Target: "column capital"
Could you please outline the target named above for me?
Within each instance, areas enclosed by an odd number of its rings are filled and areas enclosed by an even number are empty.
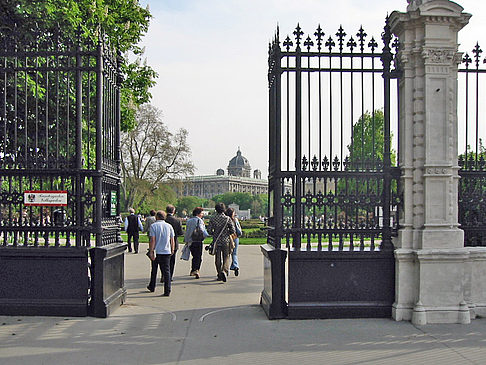
[[[408,0],[409,4],[406,13],[395,11],[390,14],[390,26],[392,33],[400,37],[407,28],[413,28],[427,24],[435,24],[448,25],[457,32],[468,24],[471,14],[463,12],[463,7],[449,0]]]
[[[421,15],[436,15],[455,16],[459,16],[463,12],[464,8],[458,4],[452,1],[448,0],[408,0],[407,12],[417,12]]]

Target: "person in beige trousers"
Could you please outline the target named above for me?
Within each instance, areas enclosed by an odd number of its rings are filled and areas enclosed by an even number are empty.
[[[217,273],[217,279],[226,283],[226,276],[229,272],[231,250],[230,245],[230,235],[235,234],[236,232],[234,224],[231,218],[225,215],[225,207],[224,203],[218,203],[215,207],[215,213],[211,218],[209,222],[208,231],[213,237],[214,246],[215,262]]]

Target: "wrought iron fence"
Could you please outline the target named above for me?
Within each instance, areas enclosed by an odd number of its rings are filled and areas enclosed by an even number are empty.
[[[112,205],[118,204],[120,179],[119,122],[119,96],[120,74],[117,56],[102,38],[97,44],[88,39],[74,38],[65,35],[59,29],[45,30],[34,29],[30,34],[16,32],[14,27],[0,35],[0,246],[90,246],[94,240],[98,247],[118,240],[119,226],[115,217],[119,210]],[[30,204],[26,201],[28,192],[53,192],[67,195],[66,203],[61,205],[44,204]]]
[[[472,51],[464,54],[459,72],[459,103],[458,107],[459,125],[459,154],[459,174],[461,178],[459,182],[459,219],[460,227],[464,230],[465,246],[486,246],[486,149],[483,143],[486,133],[486,112],[483,100],[485,96],[483,89],[486,79],[486,69],[483,65],[486,61],[481,55],[483,52],[478,42]]]
[[[319,25],[313,35],[305,36],[299,24],[294,32],[281,43],[278,29],[269,49],[270,146],[269,193],[270,199],[269,242],[279,248],[283,239],[287,247],[311,249],[323,250],[376,251],[392,247],[391,235],[398,230],[399,182],[400,171],[396,166],[398,148],[396,142],[398,136],[391,133],[390,118],[398,125],[398,82],[391,88],[391,82],[399,76],[397,71],[391,69],[394,53],[390,47],[399,48],[398,40],[394,40],[387,24],[382,37],[382,52],[377,41],[360,28],[355,35],[348,36],[341,26],[335,34],[326,36]],[[391,118],[392,107],[396,111]]]

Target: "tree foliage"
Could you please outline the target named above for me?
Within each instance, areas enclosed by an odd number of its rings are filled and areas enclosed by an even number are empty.
[[[158,210],[165,210],[165,207],[169,204],[175,205],[177,198],[175,191],[171,187],[166,184],[159,184],[155,190],[148,181],[143,180],[139,182],[137,189],[137,194],[135,198],[135,204],[129,205],[122,193],[121,203],[124,211],[127,211],[129,207],[134,207],[139,214],[149,214],[151,209]]]
[[[217,203],[223,203],[227,206],[231,204],[238,204],[240,209],[243,210],[251,209],[252,216],[263,216],[267,215],[268,205],[268,194],[263,194],[253,195],[249,193],[237,192],[229,192],[222,194],[213,196],[212,200]]]
[[[351,142],[348,146],[348,161],[350,169],[369,170],[381,169],[379,166],[383,166],[384,150],[384,115],[382,110],[375,110],[373,113],[367,112],[359,118],[358,122],[354,124]],[[369,194],[374,193],[380,195],[379,186],[375,181],[371,180],[367,181],[354,178],[338,179],[336,186],[336,193],[346,195],[352,192],[359,194]],[[391,164],[393,167],[396,162],[396,153],[392,148],[390,152]],[[396,190],[396,183],[392,182],[392,189]]]
[[[254,196],[251,205],[251,213],[253,217],[260,216],[267,216],[268,214],[268,194],[259,194]]]
[[[70,36],[74,39],[78,36],[85,39],[91,39],[96,43],[101,33],[107,37],[110,44],[123,54],[121,68],[124,81],[121,91],[121,129],[125,131],[133,129],[135,125],[135,112],[138,106],[150,101],[151,95],[148,89],[155,84],[156,72],[149,66],[140,60],[144,50],[137,45],[143,36],[147,32],[151,16],[149,10],[141,7],[138,0],[3,0],[0,4],[0,26],[3,33],[12,32],[27,37],[37,33],[47,33],[58,26],[64,35]]]
[[[470,145],[467,145],[467,153],[461,153],[458,157],[458,161],[459,165],[464,169],[475,169],[479,168],[484,169],[486,162],[486,148],[483,143],[483,139],[479,138],[477,147],[473,149]]]
[[[373,113],[367,112],[359,118],[358,122],[354,124],[351,142],[348,146],[349,156],[349,160],[354,163],[359,165],[360,164],[383,162],[384,150],[384,115],[382,110],[375,110]],[[392,149],[391,154],[391,160],[393,166],[396,160],[396,154]],[[393,138],[391,134],[389,138]]]
[[[251,208],[252,195],[248,193],[238,192],[226,192],[226,193],[213,196],[212,199],[215,203],[223,203],[227,206],[234,203],[239,205],[240,209],[245,210]]]
[[[122,157],[123,190],[125,194],[126,204],[132,206],[139,204],[155,191],[163,182],[189,174],[193,172],[194,166],[190,160],[191,153],[187,140],[188,131],[182,128],[174,134],[170,132],[162,120],[162,114],[160,110],[149,104],[143,104],[136,113],[136,126],[132,131],[123,133],[121,141]]]
[[[206,205],[207,201],[206,199],[193,196],[183,196],[185,197],[181,197],[177,200],[176,207],[177,213],[182,216],[191,216],[194,208],[204,206]]]

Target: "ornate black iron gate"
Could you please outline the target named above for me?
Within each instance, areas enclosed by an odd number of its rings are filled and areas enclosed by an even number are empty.
[[[74,39],[62,34],[59,29],[45,30],[33,29],[31,34],[18,33],[14,26],[5,27],[0,35],[0,232],[0,314],[70,315],[86,315],[90,307],[92,315],[104,317],[109,313],[111,306],[121,302],[126,295],[123,282],[123,249],[118,218],[118,203],[120,180],[120,149],[119,132],[120,114],[119,95],[120,77],[117,56],[101,38],[98,44],[80,38]]]
[[[313,36],[305,36],[299,24],[293,33],[293,39],[287,36],[281,46],[278,32],[269,49],[270,145],[269,189],[270,209],[268,245],[262,248],[265,258],[265,288],[262,294],[262,304],[270,318],[288,317],[293,318],[372,317],[391,316],[391,309],[394,299],[394,264],[392,236],[397,230],[398,182],[400,172],[395,163],[397,151],[392,149],[392,134],[390,130],[391,80],[397,78],[397,72],[391,70],[393,55],[390,47],[392,36],[387,23],[382,36],[383,44],[381,53],[377,41],[360,28],[355,36],[348,37],[341,27],[334,36],[326,36],[319,25]],[[288,250],[288,291],[285,290],[285,251],[281,250],[282,243]]]
[[[480,67],[486,60],[481,55],[483,51],[477,43],[472,52],[472,57],[466,52],[462,60],[463,67],[458,69],[460,77],[459,81],[460,89],[459,106],[461,110],[459,112],[460,132],[464,137],[459,139],[462,146],[462,152],[459,157],[459,174],[461,178],[459,182],[459,220],[460,226],[464,231],[465,246],[486,246],[486,148],[484,140],[486,136],[484,111],[482,102],[484,98],[483,89],[486,73],[486,69]]]

